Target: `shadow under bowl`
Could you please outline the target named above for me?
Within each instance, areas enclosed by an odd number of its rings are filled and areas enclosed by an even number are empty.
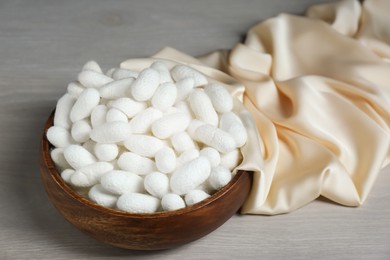
[[[188,207],[174,211],[167,211],[148,214],[136,214],[103,207],[81,196],[63,181],[50,156],[50,145],[46,137],[46,131],[53,125],[54,111],[48,119],[45,125],[40,146],[40,171],[43,184],[51,202],[63,216],[68,221],[81,231],[100,241],[117,247],[136,250],[155,250],[166,249],[182,245],[203,237],[218,228],[239,210],[249,193],[252,181],[251,172],[239,171],[228,184],[205,200]]]

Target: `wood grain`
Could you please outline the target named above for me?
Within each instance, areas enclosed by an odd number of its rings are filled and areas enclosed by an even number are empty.
[[[281,12],[300,14],[310,5],[323,0],[260,1],[246,0],[183,1],[175,0],[149,1],[145,0],[124,1],[86,0],[53,1],[44,0],[1,0],[0,5],[0,207],[0,259],[114,259],[348,259],[390,259],[390,166],[382,170],[365,204],[358,208],[342,207],[323,200],[318,200],[290,214],[271,217],[235,215],[219,228],[205,237],[186,245],[170,250],[151,252],[140,252],[118,249],[104,244],[80,232],[64,219],[49,201],[39,176],[39,151],[42,129],[57,99],[64,93],[68,83],[75,79],[84,62],[94,58],[106,69],[116,65],[126,58],[148,56],[165,46],[170,46],[192,55],[201,55],[219,48],[230,48],[240,41],[249,27]]]

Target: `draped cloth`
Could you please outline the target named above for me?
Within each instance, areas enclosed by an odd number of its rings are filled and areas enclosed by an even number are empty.
[[[253,184],[251,192],[242,208],[242,214],[262,214],[271,215],[291,212],[322,196],[337,203],[348,206],[359,206],[365,201],[380,171],[390,160],[390,15],[390,0],[369,0],[362,3],[352,0],[310,6],[304,16],[281,14],[249,29],[244,43],[238,43],[232,50],[218,51],[196,59],[167,47],[153,57],[175,60],[219,70],[231,76],[245,88],[242,99],[245,106],[252,114],[259,139],[244,146],[244,161],[237,169],[253,170]]]

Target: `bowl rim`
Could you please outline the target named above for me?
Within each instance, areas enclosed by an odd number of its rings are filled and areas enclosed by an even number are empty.
[[[54,109],[46,121],[42,135],[40,147],[43,161],[48,171],[50,176],[62,190],[74,199],[86,206],[103,213],[123,217],[144,219],[145,218],[151,219],[169,217],[181,215],[196,211],[207,206],[220,199],[232,188],[237,185],[238,181],[247,171],[238,170],[229,183],[218,190],[207,198],[195,204],[177,210],[169,211],[162,211],[151,213],[132,213],[110,208],[102,206],[82,196],[75,190],[68,185],[61,177],[60,173],[55,166],[53,161],[50,155],[50,151],[53,146],[51,145],[46,136],[47,130],[53,125],[55,110]]]

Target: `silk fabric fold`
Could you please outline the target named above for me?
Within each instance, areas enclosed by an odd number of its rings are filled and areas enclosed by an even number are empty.
[[[251,192],[242,209],[242,214],[262,214],[271,215],[291,212],[322,196],[345,206],[359,206],[365,201],[380,171],[390,160],[390,66],[390,1],[382,0],[365,1],[362,5],[358,1],[347,0],[310,7],[304,16],[283,14],[260,23],[249,30],[245,42],[237,44],[232,50],[215,52],[203,57],[195,58],[167,47],[153,57],[181,62],[197,66],[211,77],[219,77],[218,69],[228,74],[237,82],[233,84],[238,90],[230,89],[231,93],[237,96],[252,114],[248,128],[251,132],[251,141],[243,150],[244,162],[236,169],[254,170],[254,180]]]

